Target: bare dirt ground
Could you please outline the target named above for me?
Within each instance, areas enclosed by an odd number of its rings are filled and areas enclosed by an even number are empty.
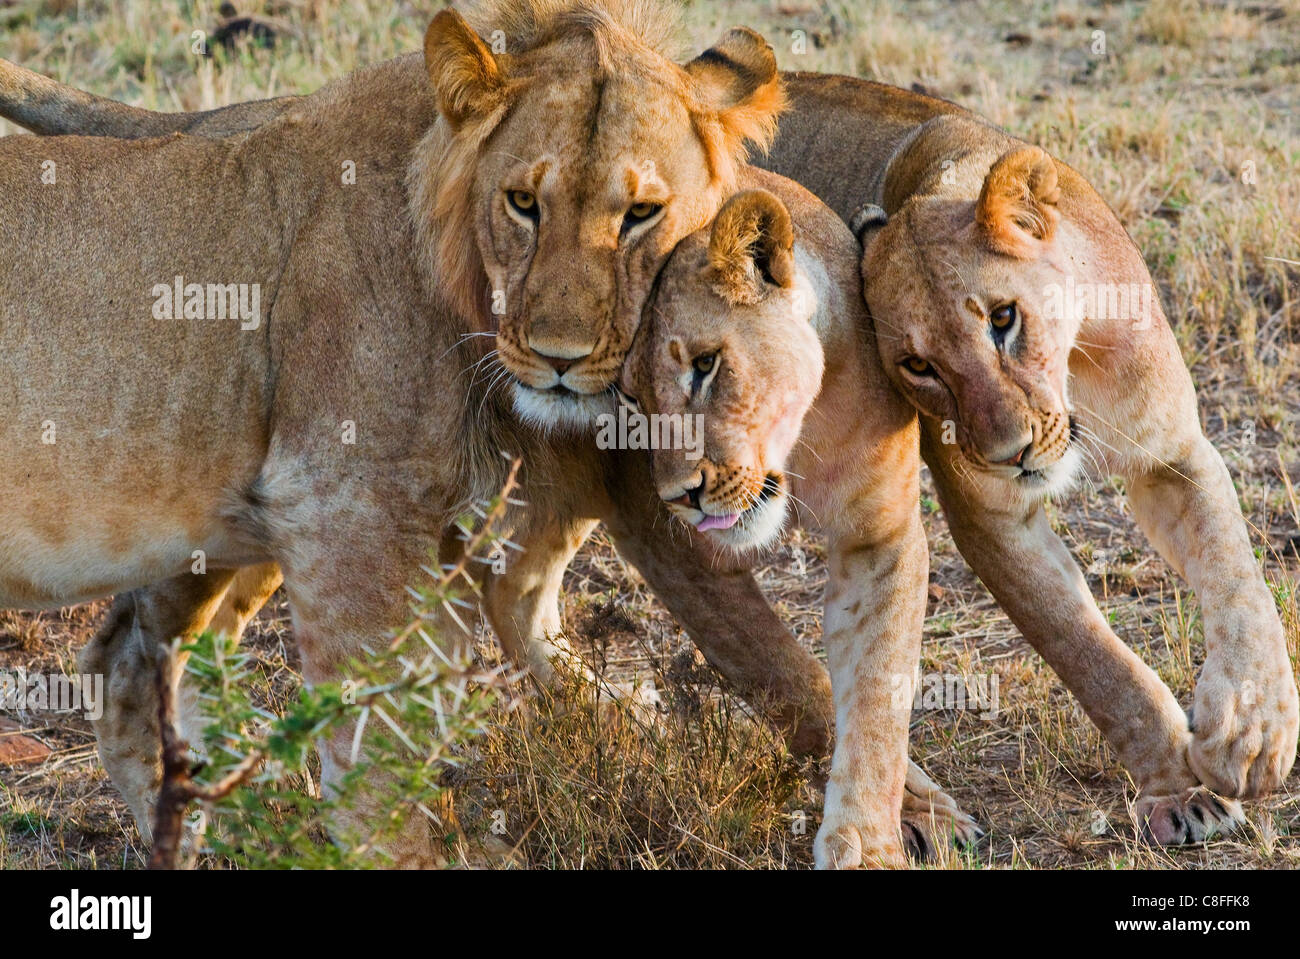
[[[744,1],[687,5],[690,37],[700,49],[725,26],[747,23],[769,36],[784,68],[834,70],[911,86],[963,103],[1063,157],[1093,181],[1144,250],[1198,386],[1205,429],[1226,457],[1297,658],[1300,555],[1300,235],[1300,13],[1291,4],[1194,0],[1100,3],[991,0],[841,3]],[[784,867],[809,865],[821,798],[802,771],[726,694],[662,607],[599,534],[581,553],[566,581],[566,627],[609,677],[655,683],[665,714],[651,729],[578,701],[553,712],[542,706],[504,716],[464,775],[462,820],[470,830],[498,808],[531,866]],[[925,708],[914,713],[913,755],[990,833],[975,850],[945,856],[944,865],[972,868],[1294,868],[1300,865],[1300,772],[1279,795],[1247,805],[1248,829],[1204,847],[1160,851],[1136,842],[1126,810],[1134,785],[1055,676],[1042,664],[962,562],[928,491],[924,503],[932,554],[931,599],[922,667],[926,677],[997,696],[996,709],[970,696],[965,708]],[[315,87],[355,66],[415,48],[433,7],[362,0],[300,0],[243,5],[286,24],[272,50],[237,44],[229,54],[205,60],[189,54],[191,31],[216,25],[215,4],[156,0],[0,0],[0,55],[103,94],[160,109],[191,109]],[[98,764],[88,723],[61,715],[0,713],[0,744],[20,733],[51,750],[43,760],[0,767],[0,866],[135,869],[144,854],[127,811]],[[1156,668],[1186,705],[1205,648],[1195,600],[1134,528],[1116,484],[1097,477],[1051,511],[1115,630]],[[100,603],[42,613],[0,613],[0,668],[74,672],[74,659],[105,607]],[[819,651],[823,551],[817,539],[797,532],[761,564],[760,579],[776,607],[808,647]],[[283,704],[299,682],[287,610],[277,596],[251,634],[268,705]]]

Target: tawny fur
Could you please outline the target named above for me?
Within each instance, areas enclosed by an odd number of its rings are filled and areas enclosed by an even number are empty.
[[[643,414],[702,418],[702,449],[659,449],[653,455],[654,477],[662,498],[691,526],[719,514],[741,513],[734,527],[712,534],[724,545],[751,553],[778,530],[791,501],[800,523],[828,534],[830,577],[826,595],[824,634],[835,702],[837,739],[815,854],[819,866],[903,865],[900,822],[921,849],[978,837],[978,827],[906,760],[911,678],[918,662],[928,574],[927,549],[919,513],[917,417],[881,371],[857,273],[860,250],[843,223],[811,194],[791,181],[754,169],[741,178],[745,190],[727,200],[711,227],[683,240],[666,265],[625,368],[624,391],[638,398]],[[694,377],[694,362],[711,357],[711,376]],[[699,485],[695,500],[681,494]],[[776,491],[762,496],[765,479]]]
[[[1228,814],[1189,794],[1199,779],[1227,793],[1255,794],[1276,788],[1295,758],[1297,717],[1295,681],[1284,652],[1277,615],[1253,557],[1226,470],[1199,430],[1192,387],[1163,315],[1144,330],[1092,329],[1070,350],[1070,335],[1033,359],[1058,379],[1067,370],[1076,414],[1092,439],[1083,439],[1104,469],[1127,476],[1135,512],[1157,546],[1199,591],[1209,628],[1210,657],[1198,688],[1194,734],[1160,680],[1115,637],[1036,499],[980,474],[993,450],[971,440],[995,438],[998,421],[1049,424],[1062,410],[1024,409],[1024,389],[987,363],[966,369],[954,382],[970,394],[978,414],[951,424],[961,428],[971,460],[944,442],[944,421],[924,414],[925,454],[942,486],[943,505],[959,547],[1023,631],[1085,705],[1140,782],[1139,815],[1157,823],[1155,838],[1173,842],[1203,838],[1187,808],[1193,802],[1202,821],[1230,827],[1240,810],[1228,802]],[[985,293],[1038,266],[948,233],[963,222],[973,226],[976,203],[997,158],[1026,146],[951,103],[851,77],[785,74],[789,104],[771,154],[758,162],[809,187],[847,221],[868,201],[891,210],[890,238],[865,259],[867,291],[883,341],[913,345],[936,338],[947,356],[985,342],[984,334],[944,344],[952,307],[927,300],[934,283],[941,289],[973,271]],[[182,129],[210,137],[255,127],[299,102],[293,96],[196,114],[154,114],[86,96],[0,60],[0,113],[41,132],[81,131],[136,136]],[[1151,283],[1141,258],[1106,205],[1078,174],[1054,160],[1059,189],[1057,235],[1089,256],[1091,280]],[[420,69],[410,57],[376,67],[395,81]],[[960,177],[927,211],[919,199],[932,195],[949,168]],[[901,303],[885,300],[885,288],[897,275],[903,278]],[[1221,554],[1231,561],[1232,573],[1216,575],[1212,560]],[[731,669],[735,662],[716,644],[713,659]],[[705,604],[691,611],[700,624],[714,611]],[[1102,349],[1081,346],[1096,334],[1110,343]],[[1058,424],[1050,449],[1062,446]],[[957,219],[941,218],[946,203]]]

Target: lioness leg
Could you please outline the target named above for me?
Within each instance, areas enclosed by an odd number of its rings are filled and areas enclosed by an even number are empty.
[[[559,601],[564,572],[581,545],[597,524],[599,520],[576,517],[546,518],[525,516],[525,524],[512,538],[520,550],[499,554],[505,570],[488,572],[483,581],[484,610],[507,655],[518,665],[528,669],[532,677],[543,687],[551,687],[557,680],[555,661],[563,663],[570,671],[590,675],[586,666],[572,650],[564,637]]]
[[[1225,796],[1253,797],[1280,787],[1295,761],[1300,719],[1296,681],[1276,607],[1252,551],[1231,478],[1218,454],[1203,436],[1197,437],[1188,456],[1168,465],[1152,464],[1151,470],[1129,478],[1128,495],[1138,523],[1162,555],[1194,587],[1202,608],[1207,656],[1195,690],[1190,766],[1201,782]]]
[[[717,549],[676,522],[666,511],[649,476],[650,462],[646,456],[622,454],[609,457],[611,465],[606,484],[613,505],[605,521],[619,553],[634,565],[709,661],[745,701],[782,731],[793,754],[823,756],[829,751],[834,727],[829,678],[817,660],[801,646],[772,610],[752,577],[749,560]]]
[[[822,758],[829,752],[834,734],[830,676],[819,662],[804,650],[766,600],[750,572],[750,558],[716,550],[671,519],[639,470],[647,468],[643,457],[624,457],[606,484],[615,508],[605,521],[621,555],[636,567],[708,659],[733,689],[783,732],[791,753]],[[983,832],[916,764],[908,760],[903,801],[905,836],[918,858],[929,858],[942,841],[971,842]],[[924,585],[899,608],[906,615],[916,617],[918,601],[923,614]]]
[[[939,846],[951,843],[961,847],[971,846],[986,834],[975,819],[961,810],[954,799],[946,793],[913,762],[909,761],[901,814],[902,833],[904,844],[911,856],[919,861],[927,861],[936,858]]]
[[[908,770],[907,743],[912,696],[897,694],[901,684],[909,688],[919,658],[926,599],[927,548],[914,493],[910,509],[893,507],[903,514],[895,524],[884,514],[866,537],[834,537],[829,562],[830,572],[825,605],[826,646],[836,710],[836,746],[826,793],[825,814],[814,848],[818,867],[892,866],[905,864],[899,831]]]
[[[238,641],[249,623],[284,580],[279,566],[273,563],[265,563],[239,569],[207,628],[218,634],[224,634]]]
[[[161,782],[160,742],[158,720],[157,675],[159,656],[173,637],[189,638],[205,629],[236,572],[232,570],[209,570],[205,575],[184,575],[150,587],[117,595],[104,624],[78,657],[79,672],[104,676],[103,704],[91,704],[102,713],[93,723],[103,764],[132,812],[143,840],[151,837],[152,810]],[[193,705],[193,695],[182,698],[181,710]]]
[[[829,674],[816,659],[805,652],[762,595],[744,558],[712,551],[707,542],[696,542],[662,510],[657,495],[635,495],[637,463],[626,463],[607,487],[618,503],[617,512],[609,512],[608,527],[620,554],[637,568],[728,684],[784,733],[791,753],[822,758],[829,753],[833,732]],[[484,588],[490,619],[510,654],[521,662],[525,656],[542,660],[554,655],[552,621],[558,629],[558,595],[564,566],[578,546],[578,532],[591,521],[564,520],[552,513],[545,517],[529,515],[529,524],[512,537],[524,551],[510,556],[505,575],[489,576]],[[903,803],[904,837],[916,858],[929,859],[939,844],[954,840],[963,844],[977,840],[984,832],[925,772],[909,760]]]
[[[1141,825],[1160,843],[1200,841],[1213,829],[1227,829],[1244,820],[1238,803],[1220,802],[1203,790],[1186,757],[1192,736],[1182,709],[1159,677],[1113,633],[1069,552],[1052,529],[1040,501],[1009,498],[983,489],[977,478],[954,466],[955,448],[944,445],[926,421],[921,451],[930,465],[942,507],[958,549],[1019,629],[1068,687],[1109,742],[1141,789],[1135,812]]]

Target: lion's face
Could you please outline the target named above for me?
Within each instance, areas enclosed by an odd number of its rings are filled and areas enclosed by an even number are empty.
[[[482,272],[482,281],[469,298],[495,325],[498,356],[522,418],[539,427],[590,426],[596,413],[605,410],[656,275],[675,243],[709,221],[733,179],[747,142],[769,139],[782,96],[771,48],[752,31],[732,30],[717,47],[681,68],[625,30],[605,35],[589,25],[564,31],[519,56],[495,56],[467,29],[448,40],[431,32],[425,48],[443,114],[456,131],[444,167],[462,163],[473,174],[456,187],[465,196],[445,198],[447,209],[467,203],[466,219],[476,251],[451,250]],[[457,227],[453,216],[444,218],[443,230]]]
[[[657,271],[677,240],[707,220],[716,202],[705,152],[682,101],[657,81],[610,80],[599,85],[582,76],[535,91],[545,116],[556,118],[539,129],[537,112],[523,109],[509,116],[489,141],[475,184],[484,206],[479,222],[480,248],[494,296],[505,297],[496,340],[501,362],[514,378],[516,408],[524,418],[544,427],[565,423],[583,425],[608,404],[608,389],[619,371]]]
[[[892,381],[920,412],[938,422],[941,441],[957,444],[967,461],[980,470],[1004,479],[1023,495],[1042,496],[1069,486],[1080,463],[1068,395],[1068,362],[1078,322],[1052,314],[1045,292],[1065,280],[1055,234],[1057,185],[1052,161],[1040,150],[1021,149],[1002,157],[989,172],[979,199],[974,203],[945,196],[921,196],[908,200],[869,241],[864,262],[864,286],[885,368]]]
[[[822,345],[809,321],[817,302],[812,283],[796,263],[789,214],[777,198],[765,191],[747,191],[728,201],[711,227],[685,240],[668,261],[646,320],[629,355],[622,390],[636,398],[634,414],[648,418],[647,433],[660,439],[680,437],[683,443],[661,443],[653,455],[654,478],[662,498],[680,519],[735,548],[762,547],[779,535],[787,513],[789,491],[784,466],[799,436],[803,418],[819,392],[823,367]]]

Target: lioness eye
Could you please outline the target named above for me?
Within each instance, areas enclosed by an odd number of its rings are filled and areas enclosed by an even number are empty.
[[[932,373],[932,367],[927,361],[919,357],[913,356],[906,359],[903,365],[911,372],[917,375],[926,375]]]
[[[537,202],[534,194],[527,191],[517,190],[512,190],[507,193],[509,202],[516,211],[530,218],[537,218]]]
[[[998,307],[993,310],[990,318],[991,324],[995,330],[1006,331],[1015,323],[1017,316],[1016,303],[1010,303]]]
[[[693,401],[718,367],[719,359],[719,353],[716,351],[712,353],[699,355],[692,362],[692,369],[690,389],[690,396]]]
[[[646,221],[653,216],[662,208],[661,204],[643,202],[636,203],[629,207],[625,215],[624,225],[630,225]]]

